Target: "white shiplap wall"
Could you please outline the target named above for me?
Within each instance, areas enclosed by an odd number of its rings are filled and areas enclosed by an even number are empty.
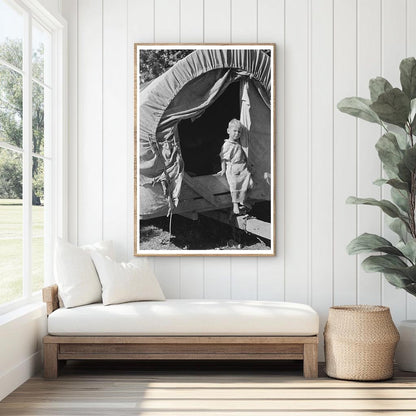
[[[382,74],[398,86],[399,81],[398,64],[403,57],[416,54],[416,29],[410,17],[416,13],[416,2],[412,0],[120,0],[62,0],[62,10],[69,23],[70,81],[70,132],[69,155],[70,177],[70,239],[81,245],[103,238],[115,240],[119,260],[131,259],[133,251],[133,42],[272,42],[277,44],[276,86],[277,90],[277,256],[272,258],[157,258],[153,260],[155,270],[167,297],[206,298],[273,299],[310,303],[320,314],[322,325],[326,319],[328,307],[333,304],[358,303],[384,304],[390,306],[395,320],[416,317],[416,301],[385,283],[378,274],[369,275],[361,271],[358,258],[346,254],[345,245],[360,232],[388,233],[376,208],[345,205],[347,195],[381,197],[381,191],[370,183],[380,175],[380,167],[374,147],[380,131],[376,126],[360,122],[337,111],[335,105],[342,97],[356,95],[368,96],[367,85],[369,78]]]

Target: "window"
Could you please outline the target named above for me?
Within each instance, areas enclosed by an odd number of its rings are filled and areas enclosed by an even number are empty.
[[[46,282],[52,282],[52,242],[62,228],[62,202],[57,199],[62,193],[62,179],[63,113],[63,49],[64,23],[52,17],[30,0],[0,0],[0,313],[33,299]]]

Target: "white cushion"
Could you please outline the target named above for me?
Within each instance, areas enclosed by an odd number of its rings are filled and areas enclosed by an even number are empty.
[[[205,299],[199,300],[169,299],[163,302],[137,302],[106,306],[102,304],[93,304],[71,309],[59,309],[53,312],[48,318],[48,330],[51,335],[74,335],[141,336],[207,336],[212,335],[225,336],[229,335],[242,336],[261,336],[265,335],[298,336],[316,335],[319,331],[319,316],[309,305],[284,302],[262,301],[212,300]]]
[[[115,259],[113,244],[114,243],[110,240],[108,241],[100,241],[93,244],[85,245],[81,246],[80,248],[86,251],[91,254],[97,252],[105,256],[109,256],[111,259]]]
[[[70,308],[97,302],[101,302],[101,285],[96,271],[90,255],[91,252],[101,252],[107,255],[112,255],[112,242],[100,242],[96,244],[79,248],[58,238],[56,245],[55,254],[55,277],[58,288],[59,294],[66,308]]]
[[[119,263],[113,260],[109,257],[103,255],[98,252],[92,252],[91,256],[93,260],[101,282],[103,304],[106,305],[137,301],[150,300],[165,300],[164,295],[154,274],[147,263],[143,263],[139,266],[131,263]]]

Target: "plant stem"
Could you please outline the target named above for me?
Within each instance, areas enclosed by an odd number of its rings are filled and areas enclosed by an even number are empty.
[[[411,174],[411,185],[409,199],[409,213],[411,232],[413,238],[416,238],[416,233],[415,214],[415,210],[416,188],[416,171],[412,171]],[[413,146],[413,135],[412,126],[410,122],[409,124],[409,129],[410,141],[412,148]]]

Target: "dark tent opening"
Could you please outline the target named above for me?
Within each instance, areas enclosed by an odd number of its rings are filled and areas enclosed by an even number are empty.
[[[228,137],[227,132],[228,122],[234,118],[240,119],[240,82],[235,82],[230,84],[221,96],[209,107],[205,111],[200,117],[193,121],[190,119],[183,120],[179,122],[178,127],[182,157],[184,162],[185,170],[191,176],[196,176],[207,175],[217,173],[220,169],[220,161],[219,154],[224,140]]]
[[[254,204],[252,210],[250,211],[250,215],[255,217],[263,221],[271,223],[271,202],[269,201],[261,201]]]

